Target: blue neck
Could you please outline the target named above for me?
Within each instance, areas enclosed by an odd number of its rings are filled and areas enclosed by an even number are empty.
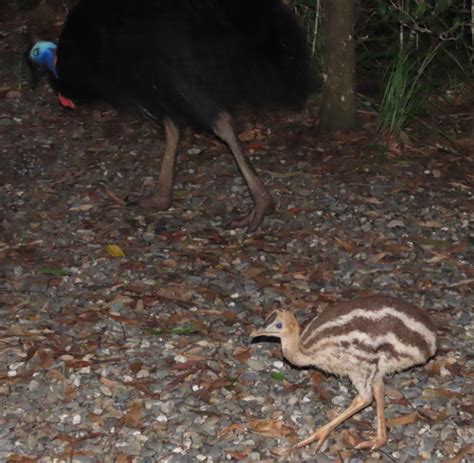
[[[48,49],[48,52],[44,53],[41,60],[42,64],[46,66],[49,71],[57,78],[59,78],[58,74],[57,73],[55,63],[55,59],[56,55],[55,50],[51,49]]]

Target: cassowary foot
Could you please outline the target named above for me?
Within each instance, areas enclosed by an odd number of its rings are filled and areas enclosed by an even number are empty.
[[[140,207],[148,209],[149,208],[164,211],[170,208],[173,199],[169,196],[161,196],[158,194],[153,194],[142,198],[139,202]]]
[[[355,446],[356,449],[367,449],[374,450],[379,448],[385,445],[387,441],[387,437],[381,436],[377,436],[372,439],[365,441],[360,442],[360,443]]]
[[[250,212],[246,215],[242,217],[235,219],[231,220],[225,224],[225,228],[247,228],[247,232],[254,232],[262,222],[265,217],[273,212],[275,208],[272,198],[269,194],[265,194],[260,196],[258,201],[255,202],[255,205]]]
[[[317,444],[314,450],[315,453],[318,452],[326,440],[330,432],[330,431],[322,427],[314,432],[314,433],[307,438],[301,441],[295,445],[295,448],[301,448],[306,446],[312,443],[312,442],[317,441]]]

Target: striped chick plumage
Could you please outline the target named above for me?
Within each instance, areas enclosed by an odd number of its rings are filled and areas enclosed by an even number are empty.
[[[387,441],[383,402],[385,376],[425,362],[436,353],[436,331],[430,319],[420,308],[394,298],[383,296],[371,296],[340,303],[328,308],[310,322],[302,332],[296,319],[289,311],[279,310],[274,311],[267,317],[262,328],[254,331],[251,336],[274,336],[280,338],[284,357],[296,366],[313,366],[332,374],[349,377],[358,393],[350,407],[298,445],[300,447],[317,440],[317,450],[321,447],[330,432],[341,423],[370,404],[375,397],[377,405],[377,436],[373,439],[358,444],[357,448],[378,448]]]

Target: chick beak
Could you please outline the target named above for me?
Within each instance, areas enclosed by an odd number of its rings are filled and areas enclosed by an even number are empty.
[[[260,332],[260,330],[253,330],[250,334],[250,338],[254,338],[263,335]]]

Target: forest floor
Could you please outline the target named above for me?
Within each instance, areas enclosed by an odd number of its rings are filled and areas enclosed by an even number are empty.
[[[147,191],[158,177],[164,132],[132,114],[121,114],[105,104],[66,110],[58,105],[56,96],[43,81],[35,90],[26,82],[21,59],[26,36],[41,20],[25,16],[0,25],[0,461],[146,462],[244,461],[467,462],[473,453],[474,371],[472,309],[474,305],[473,156],[466,109],[456,103],[433,110],[406,135],[405,144],[385,149],[376,139],[375,112],[367,108],[360,112],[361,130],[322,138],[316,133],[317,105],[309,103],[303,116],[273,115],[258,118],[244,114],[239,119],[239,133],[250,154],[251,162],[277,201],[277,208],[256,233],[224,229],[222,224],[232,214],[251,205],[248,192],[225,146],[209,135],[188,131],[181,145],[172,208],[164,213],[127,205],[127,199]],[[290,309],[302,323],[333,302],[373,293],[385,293],[424,306],[438,327],[439,351],[428,364],[387,378],[386,410],[390,440],[380,451],[354,451],[352,443],[374,432],[374,407],[369,407],[334,432],[318,455],[309,448],[294,450],[293,445],[350,403],[355,393],[349,381],[308,369],[296,369],[282,360],[279,343],[250,343],[249,334],[275,306]]]

